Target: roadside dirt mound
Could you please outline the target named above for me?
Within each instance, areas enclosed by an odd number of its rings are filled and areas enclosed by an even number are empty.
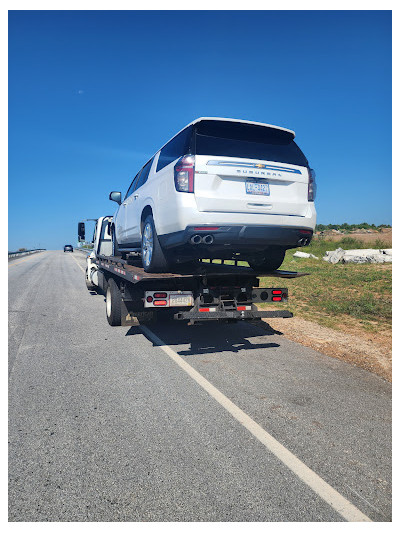
[[[363,333],[355,335],[337,331],[297,317],[286,320],[278,319],[264,319],[264,327],[281,333],[289,339],[309,347],[326,355],[340,359],[354,365],[375,373],[388,381],[392,381],[392,363],[391,336],[389,332],[380,336],[380,342],[376,341],[373,334]]]
[[[379,240],[390,246],[388,248],[392,246],[392,230],[386,232],[366,233],[361,233],[337,234],[327,234],[323,237],[325,240],[338,241],[342,240],[344,238],[348,237],[356,239],[366,243],[375,243],[376,240]]]

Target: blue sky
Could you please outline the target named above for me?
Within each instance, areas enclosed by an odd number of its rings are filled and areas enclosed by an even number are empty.
[[[111,11],[10,11],[9,16],[9,251],[23,246],[59,249],[66,243],[76,244],[76,227],[79,220],[114,213],[116,205],[108,200],[110,190],[126,190],[138,169],[178,130],[199,116],[218,116],[252,120],[284,126],[296,131],[296,140],[317,172],[318,193],[316,203],[319,223],[391,223],[391,13],[387,11],[224,11],[219,12]]]

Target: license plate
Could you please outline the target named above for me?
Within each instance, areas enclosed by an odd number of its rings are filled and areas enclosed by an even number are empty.
[[[260,195],[270,195],[269,184],[267,183],[262,183],[250,181],[246,181],[245,185],[246,187],[246,192],[247,194]]]
[[[171,307],[176,306],[192,306],[193,304],[193,297],[190,295],[174,294],[170,294],[169,300],[169,304]]]

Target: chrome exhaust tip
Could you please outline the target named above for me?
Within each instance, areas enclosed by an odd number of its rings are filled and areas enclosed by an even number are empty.
[[[298,245],[304,247],[302,246],[307,246],[308,242],[308,239],[307,238],[303,238],[298,241]]]
[[[213,243],[214,241],[214,237],[211,235],[205,235],[202,239],[203,243],[209,245]]]
[[[201,243],[202,242],[202,238],[201,236],[196,234],[197,235],[193,235],[190,239],[190,243],[194,245],[197,245]]]

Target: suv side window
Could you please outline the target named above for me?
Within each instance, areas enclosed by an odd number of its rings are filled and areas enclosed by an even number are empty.
[[[124,200],[130,196],[133,192],[135,188],[135,186],[140,175],[141,171],[140,170],[133,180],[124,198]]]
[[[149,174],[154,158],[152,158],[143,168],[140,174],[139,180],[138,180],[134,190],[136,190],[146,183],[146,182],[148,178]]]
[[[193,128],[191,125],[190,127],[186,128],[162,148],[158,161],[156,170],[157,172],[166,166],[180,157],[189,153],[190,153],[191,144]]]

